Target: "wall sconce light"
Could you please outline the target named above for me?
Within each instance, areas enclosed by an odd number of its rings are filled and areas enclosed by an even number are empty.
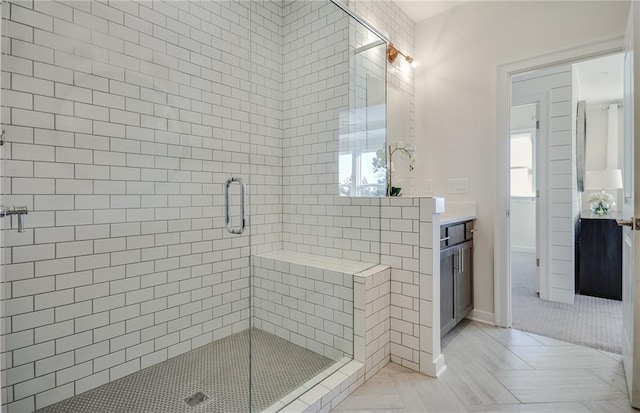
[[[400,51],[390,42],[387,46],[387,52],[386,50],[387,59],[389,63],[394,63],[398,56],[399,55],[403,56],[406,62],[408,62],[413,67],[415,67],[415,65],[413,57],[406,55]]]

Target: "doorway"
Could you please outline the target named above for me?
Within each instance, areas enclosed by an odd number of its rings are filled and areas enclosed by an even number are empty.
[[[537,195],[539,182],[538,175],[539,169],[538,156],[540,136],[540,110],[541,102],[532,97],[524,99],[531,102],[519,104],[515,100],[511,110],[510,163],[510,212],[512,223],[510,230],[511,234],[512,292],[514,300],[515,321],[522,317],[518,313],[523,300],[539,300],[541,290],[539,273],[538,244],[538,216],[539,208]]]
[[[617,248],[614,241],[621,239],[615,220],[617,214],[614,205],[603,217],[591,213],[589,198],[607,188],[615,199],[621,200],[621,183],[603,184],[596,175],[616,175],[622,161],[622,109],[622,54],[614,54],[577,62],[548,67],[513,76],[511,80],[510,138],[509,142],[510,188],[509,208],[510,218],[509,254],[511,281],[510,286],[512,318],[510,326],[522,330],[577,344],[617,353],[621,353],[622,319],[621,288],[621,248]],[[611,237],[611,243],[594,246],[590,240],[597,233],[597,237]],[[620,295],[612,294],[608,290],[620,288]],[[608,287],[609,279],[618,287]]]

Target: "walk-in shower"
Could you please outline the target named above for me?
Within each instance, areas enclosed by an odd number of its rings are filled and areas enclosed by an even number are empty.
[[[385,150],[385,40],[328,0],[177,1],[11,0],[2,2],[2,126],[5,142],[0,146],[2,210],[28,212],[22,233],[10,214],[2,219],[2,408],[8,412],[237,412],[279,410],[354,357],[354,274],[380,262],[379,203],[373,198],[352,198],[339,195],[349,177],[348,195],[384,195],[384,182],[368,170],[378,149]],[[339,164],[352,169],[339,177]]]

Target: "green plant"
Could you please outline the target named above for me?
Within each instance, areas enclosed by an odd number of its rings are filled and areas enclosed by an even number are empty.
[[[401,141],[388,145],[389,158],[387,159],[386,153],[384,149],[379,149],[376,153],[376,157],[372,161],[373,171],[376,172],[385,169],[386,171],[387,196],[399,196],[401,192],[401,188],[392,186],[393,156],[397,151],[408,157],[409,161],[409,171],[414,171],[415,159],[414,155],[415,149],[412,145]]]

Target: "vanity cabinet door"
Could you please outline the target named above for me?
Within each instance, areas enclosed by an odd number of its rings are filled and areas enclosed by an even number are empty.
[[[622,300],[622,228],[618,226],[615,219],[597,218],[580,218],[579,260],[576,266],[579,270],[576,292],[579,294],[616,300]]]
[[[455,274],[455,290],[456,294],[455,307],[455,317],[458,322],[467,316],[473,309],[473,274],[472,270],[473,266],[473,241],[468,241],[457,247],[459,251],[459,267]]]
[[[440,299],[441,337],[451,330],[473,310],[473,235],[475,231],[475,221],[471,220],[461,223],[454,223],[441,228],[440,277]]]
[[[457,270],[458,255],[456,247],[447,249],[441,251],[440,274],[441,278],[440,283],[440,307],[441,329],[441,335],[443,336],[456,325],[455,308],[455,283],[454,274]]]

